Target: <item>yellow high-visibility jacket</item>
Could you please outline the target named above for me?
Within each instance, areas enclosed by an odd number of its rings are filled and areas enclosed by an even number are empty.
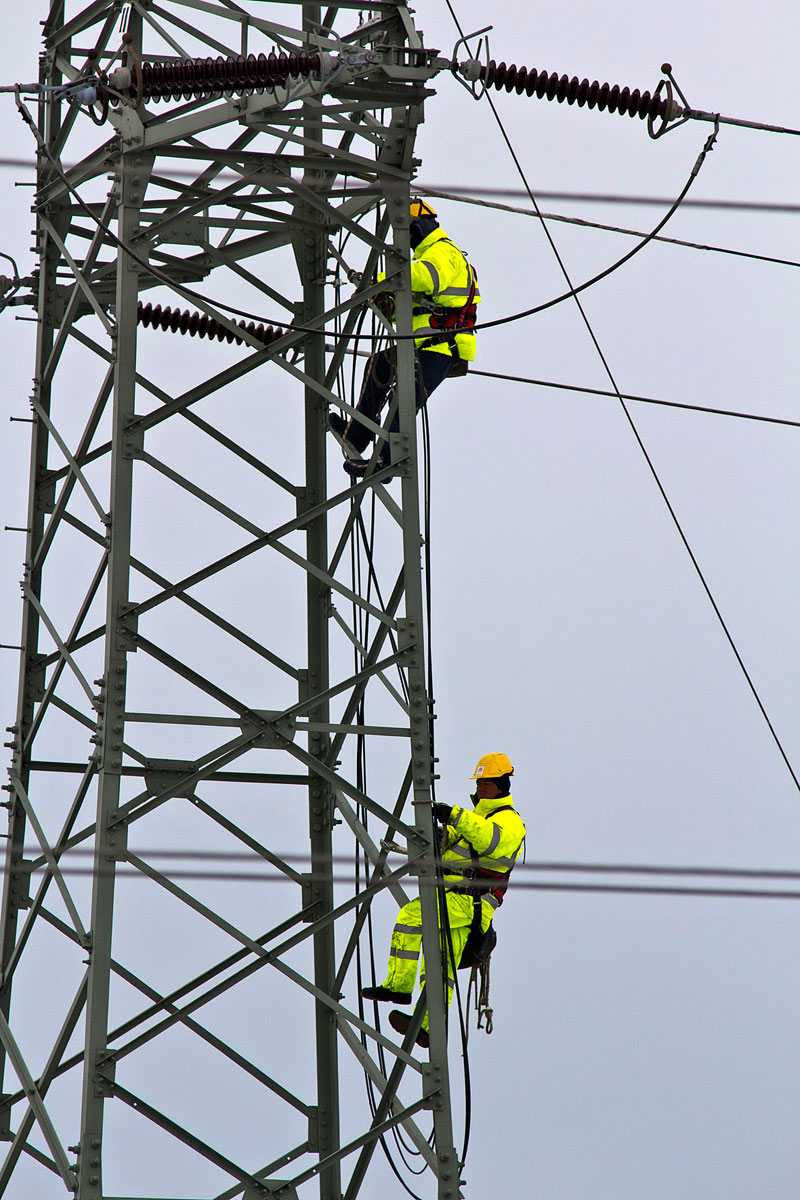
[[[475,271],[463,253],[441,228],[437,228],[414,249],[411,265],[411,284],[414,302],[412,326],[414,332],[425,329],[426,337],[415,342],[418,348],[451,355],[454,341],[458,357],[467,361],[474,361],[476,351],[476,339],[473,332],[455,332],[454,338],[443,339],[440,332],[432,324],[428,304],[433,304],[435,309],[462,309],[469,301],[472,294],[472,304],[478,304],[481,299]],[[426,344],[431,336],[438,338],[431,344]]]
[[[441,228],[437,228],[415,248],[410,266],[413,310],[412,323],[413,332],[421,331],[424,336],[415,339],[415,347],[452,356],[468,361],[474,361],[476,352],[476,338],[473,332],[434,327],[437,313],[443,317],[463,308],[468,304],[477,305],[481,299],[477,283],[477,274],[463,253],[449,238]],[[377,279],[385,279],[385,272],[380,272]]]
[[[506,880],[498,880],[498,884],[505,884],[521,850],[526,831],[525,825],[513,805],[511,795],[494,799],[480,799],[472,809],[456,806],[452,807],[450,821],[446,828],[446,835],[442,855],[445,885],[449,888],[465,884],[463,874],[476,868],[505,876]],[[486,929],[496,908],[501,904],[503,886],[482,895],[482,926]],[[478,860],[476,864],[471,848],[478,854]]]

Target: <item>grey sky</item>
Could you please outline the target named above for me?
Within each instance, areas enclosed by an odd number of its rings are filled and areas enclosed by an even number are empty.
[[[529,860],[798,868],[800,799],[703,591],[616,400],[474,377],[446,383],[432,400],[434,643],[440,800],[462,802],[476,758],[489,749],[505,750],[516,766],[514,797],[529,826]],[[797,902],[543,893],[512,889],[497,922],[500,942],[493,964],[494,1034],[470,1033],[474,1126],[466,1175],[468,1200],[498,1195],[556,1200],[795,1200],[800,1188]],[[800,770],[798,504],[798,429],[632,404],[635,422],[793,767]],[[655,243],[584,297],[587,314],[621,391],[797,420],[797,269]],[[495,59],[652,90],[667,59],[694,106],[754,120],[800,126],[797,5],[730,0],[663,6],[580,0],[553,10],[514,1],[497,8],[490,48]],[[492,95],[533,189],[677,197],[710,130],[695,122],[652,142],[643,123],[524,97]],[[563,279],[537,221],[442,201],[441,224],[469,253],[480,274],[484,320],[521,311],[564,291]],[[427,109],[417,148],[424,183],[465,187],[522,186],[486,100],[476,104],[445,72]],[[487,331],[480,337],[477,368],[596,388],[609,384],[574,304],[566,302],[539,316]],[[724,127],[690,194],[697,198],[795,202],[800,171],[800,138]],[[6,421],[26,414],[35,327],[0,315],[3,386],[2,524],[25,525],[28,427]],[[797,217],[691,209],[676,213],[665,234],[800,261]],[[120,1191],[148,1187],[150,1165],[159,1164],[159,1195],[206,1194],[194,1160],[158,1162],[165,1144],[150,1134],[143,1146],[119,1148]],[[550,229],[575,283],[587,279],[631,248],[623,236],[555,224]],[[34,78],[42,4],[6,12],[0,82]],[[264,395],[237,392],[244,435],[259,436],[267,419],[282,437],[294,418],[284,382],[264,371]],[[119,931],[166,985],[175,968],[152,937],[159,910],[131,883],[132,906]],[[267,1013],[294,1002],[280,980],[245,989],[220,1018],[247,1039],[260,1037]],[[11,186],[24,173],[3,171],[4,250],[30,271],[30,190]],[[18,640],[21,534],[5,533],[0,541],[0,642]],[[542,208],[645,230],[656,224],[660,209],[548,202]],[[203,894],[256,926],[274,894],[208,885]],[[420,0],[415,16],[427,42],[448,55],[457,36],[444,3]],[[175,574],[197,547],[161,542],[157,499],[142,520],[141,537]],[[8,96],[0,97],[4,154],[30,156],[33,148]],[[17,655],[1,652],[3,725],[14,719]],[[166,390],[182,386],[171,346],[149,346]],[[235,1118],[198,1102],[187,1109],[201,1136]],[[311,1032],[297,1020],[281,1067],[309,1075],[299,1047]],[[265,616],[291,624],[277,585],[263,581]],[[491,18],[484,6],[462,0],[455,11],[468,31]],[[242,1105],[237,1136],[248,1147],[264,1132]],[[376,920],[379,958],[395,913],[388,897]],[[272,801],[267,819],[293,840],[291,821]],[[138,1066],[162,1074],[157,1086],[170,1093],[170,1062]],[[379,1170],[374,1198],[401,1193]],[[230,947],[214,933],[198,958]],[[364,1104],[355,1076],[346,1081],[348,1101]],[[460,1091],[457,1038],[451,1056],[455,1093]]]

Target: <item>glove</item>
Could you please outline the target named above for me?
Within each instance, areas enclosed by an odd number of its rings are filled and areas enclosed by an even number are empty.
[[[452,806],[440,803],[433,804],[433,811],[435,819],[442,824],[449,824],[451,819],[452,810]]]

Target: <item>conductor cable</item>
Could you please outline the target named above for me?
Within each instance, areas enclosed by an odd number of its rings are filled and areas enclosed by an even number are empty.
[[[623,397],[579,297],[579,293],[586,287],[572,288],[571,279],[528,183],[527,178],[490,94],[487,91],[487,98],[501,133],[540,221],[544,232],[566,281],[570,287],[581,316],[635,439],[698,577],[779,752],[798,792],[800,792],[800,782],[749,673],[664,487],[631,413]],[[677,208],[694,181],[708,154],[713,148],[719,131],[717,123],[699,155],[681,195],[668,214],[646,241],[639,244],[627,257],[629,258],[651,240]],[[463,33],[450,0],[445,1],[462,38]]]
[[[216,309],[248,321],[270,326],[287,334],[319,333],[324,327],[324,320],[331,314],[324,314],[320,324],[299,325],[273,319],[218,301],[212,300],[176,281],[139,255],[104,222],[93,211],[70,181],[47,145],[21,98],[17,95],[17,105],[23,118],[32,130],[40,147],[66,188],[75,199],[82,210],[104,233],[113,245],[126,254],[152,277],[180,295],[203,305],[211,305]],[[547,310],[585,291],[618,270],[629,261],[656,237],[681,205],[699,169],[707,149],[698,159],[683,190],[653,230],[621,258],[588,280],[556,297],[524,310],[490,321],[476,323],[473,330],[480,331],[512,323]],[[347,335],[348,341],[378,343],[384,335],[380,333],[353,333]],[[394,342],[415,340],[417,334],[393,332],[392,338]],[[541,221],[542,216],[530,191],[529,195]],[[499,123],[494,104],[489,96],[489,101]],[[330,335],[336,338],[346,336],[335,332]],[[238,336],[240,330],[236,329],[233,335]],[[512,149],[515,161],[519,165]]]

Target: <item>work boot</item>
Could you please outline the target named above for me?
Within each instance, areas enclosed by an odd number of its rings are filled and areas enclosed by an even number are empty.
[[[355,482],[363,478],[368,468],[369,464],[368,460],[359,458],[346,459],[343,463],[343,468],[353,481]]]
[[[404,1036],[407,1032],[412,1019],[410,1014],[401,1012],[398,1010],[392,1010],[389,1014],[389,1022],[394,1030]],[[416,1044],[427,1049],[430,1044],[428,1031],[421,1028],[417,1034],[416,1039]]]
[[[354,482],[364,478],[367,472],[369,465],[369,461],[365,459],[357,458],[346,459],[343,464],[343,468],[348,474]],[[374,467],[374,471],[382,470],[391,465],[379,458]],[[390,475],[380,479],[380,483],[389,483],[394,477]]]
[[[412,993],[406,992],[393,991],[382,985],[371,987],[362,987],[360,993],[362,997],[369,1000],[386,1001],[402,1004],[410,1004],[412,997]]]
[[[338,438],[344,443],[345,449],[350,450],[356,454],[362,454],[372,440],[371,434],[363,426],[343,418],[338,413],[330,412],[327,417],[327,425]]]

